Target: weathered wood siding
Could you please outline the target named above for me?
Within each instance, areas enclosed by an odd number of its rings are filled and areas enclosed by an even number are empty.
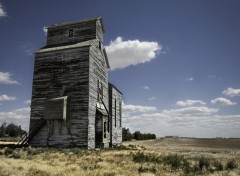
[[[30,128],[34,128],[34,124],[37,119],[44,118],[46,105],[47,100],[54,98],[60,97],[61,91],[64,91],[64,96],[69,96],[69,101],[71,110],[69,122],[69,129],[65,123],[62,123],[58,120],[48,120],[48,122],[30,142],[30,145],[37,146],[56,145],[69,146],[67,145],[87,146],[88,122],[88,105],[89,97],[88,99],[89,81],[89,46],[76,49],[70,49],[51,52],[37,53],[36,54],[34,73],[33,81]],[[53,133],[53,131],[59,130],[60,128],[62,133]]]
[[[105,50],[103,48],[103,36],[104,30],[101,18],[89,20],[50,26],[48,29],[47,45],[35,53],[35,61],[32,92],[32,98],[30,124],[30,129],[35,128],[38,121],[42,118],[46,119],[46,123],[28,143],[33,146],[77,146],[86,147],[92,150],[97,145],[103,147],[109,147],[110,139],[110,132],[115,132],[111,136],[112,143],[116,144],[121,143],[121,121],[120,116],[121,112],[116,112],[117,123],[115,128],[112,119],[112,99],[116,97],[119,103],[121,100],[121,94],[116,90],[111,87],[111,97],[109,100],[108,79],[108,62]],[[54,102],[58,98],[64,96],[67,100],[67,109],[61,109],[64,103],[58,102]],[[99,83],[101,85],[102,99],[99,99]],[[97,105],[101,107],[106,107],[101,110],[97,109]],[[73,32],[69,37],[69,30]],[[98,111],[98,119],[95,113]],[[109,102],[110,100],[110,113],[109,112]],[[96,131],[100,134],[98,138]],[[62,115],[63,112],[68,115]],[[51,108],[55,108],[53,111]]]
[[[76,43],[85,41],[98,38],[102,43],[103,41],[103,34],[102,36],[103,31],[103,27],[101,21],[101,19],[94,19],[92,20],[73,23],[68,23],[57,25],[55,25],[48,27],[47,44],[47,46],[64,45],[66,45],[70,43]],[[69,38],[69,30],[72,29],[73,31],[73,36]]]
[[[108,73],[107,64],[103,53],[102,46],[98,45],[102,43],[97,41],[90,48],[89,70],[89,112],[88,137],[88,148],[95,148],[95,140],[96,142],[95,135],[95,131],[96,111],[96,105],[98,101],[98,82],[102,83],[103,91],[103,100],[106,107],[107,109],[108,107]],[[110,140],[109,137],[102,142],[106,143],[109,143]],[[98,103],[102,103],[101,101]]]
[[[109,107],[111,119],[110,122],[110,129],[111,133],[110,140],[110,145],[117,145],[122,143],[122,95],[113,85],[109,83]]]

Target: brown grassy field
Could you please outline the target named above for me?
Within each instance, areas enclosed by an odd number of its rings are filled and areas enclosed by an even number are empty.
[[[221,175],[226,176],[240,176],[240,140],[228,139],[190,139],[186,138],[170,139],[161,139],[145,141],[137,141],[125,142],[123,146],[114,149],[100,150],[85,150],[77,148],[67,149],[41,148],[35,148],[27,147],[14,149],[2,146],[0,149],[0,176],[7,176],[11,175],[22,176],[108,176],[116,176],[120,175],[125,176],[146,175],[182,175],[212,175],[217,176]]]

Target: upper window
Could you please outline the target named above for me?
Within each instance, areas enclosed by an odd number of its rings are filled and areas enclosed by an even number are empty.
[[[74,30],[73,29],[69,29],[68,32],[68,37],[73,37],[74,35]]]
[[[102,50],[102,45],[100,41],[99,42],[99,49]]]
[[[103,97],[103,86],[101,81],[99,79],[98,82],[98,101],[102,101]]]

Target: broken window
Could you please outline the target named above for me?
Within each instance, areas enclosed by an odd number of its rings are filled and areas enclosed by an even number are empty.
[[[73,29],[69,29],[68,32],[68,37],[73,37],[74,35],[74,30]]]

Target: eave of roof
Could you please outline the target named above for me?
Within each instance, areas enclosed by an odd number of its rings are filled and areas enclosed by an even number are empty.
[[[107,83],[116,90],[122,95],[122,93],[116,86],[109,82]]]
[[[103,51],[107,65],[108,70],[110,67],[107,54],[105,49],[104,47]]]
[[[48,52],[62,50],[67,49],[71,49],[85,47],[90,46],[97,41],[99,40],[97,39],[93,39],[91,40],[86,41],[78,43],[76,43],[71,45],[57,46],[59,47],[44,48],[39,50],[34,53],[36,54]]]

